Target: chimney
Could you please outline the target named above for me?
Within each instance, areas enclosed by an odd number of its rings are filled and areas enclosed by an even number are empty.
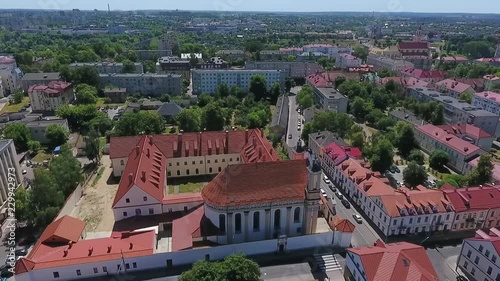
[[[68,249],[65,249],[64,252],[63,257],[66,257],[68,254]]]
[[[138,146],[135,147],[136,155],[137,157],[140,153],[140,147]]]
[[[146,155],[149,159],[150,157],[150,148],[147,148],[146,153]]]
[[[69,241],[68,245],[68,249],[71,249],[72,247],[73,242],[71,241]]]
[[[93,252],[93,247],[91,246],[88,251],[88,256],[91,256]]]
[[[146,171],[142,171],[141,174],[141,178],[143,182],[146,182]]]
[[[111,252],[112,246],[110,245],[108,245],[107,249],[107,253],[110,253]]]
[[[130,250],[133,249],[133,245],[132,241],[129,245],[129,248]]]
[[[367,180],[371,178],[372,174],[371,172],[366,172],[366,178]]]
[[[256,138],[254,135],[253,140],[253,147],[257,146],[256,145]]]
[[[228,154],[229,152],[229,131],[225,130],[227,131],[225,132],[226,138],[224,148],[224,154]]]
[[[177,143],[178,147],[176,148],[178,149],[177,152],[178,157],[182,157],[182,136],[183,130],[180,130],[178,134],[178,138]]]
[[[131,173],[129,173],[129,182],[132,182],[133,180],[133,174]]]
[[[148,136],[148,140],[150,145],[153,145],[152,137],[150,136]]]
[[[245,131],[245,144],[249,143],[248,142],[248,132],[249,132],[247,128]]]

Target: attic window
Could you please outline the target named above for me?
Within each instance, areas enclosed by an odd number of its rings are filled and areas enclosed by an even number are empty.
[[[406,268],[407,266],[408,268],[409,264],[407,259],[403,259],[403,263]]]

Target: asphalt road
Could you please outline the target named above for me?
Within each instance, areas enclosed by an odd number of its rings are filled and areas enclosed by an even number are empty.
[[[300,91],[301,87],[295,87],[291,89],[292,96],[291,94],[289,97],[289,115],[287,135],[286,136],[287,140],[287,144],[292,147],[296,145],[299,139],[300,139],[301,131],[298,130],[298,126],[299,116],[301,121],[301,119],[302,119],[297,111],[296,96],[296,94]],[[289,135],[292,135],[292,138],[289,138]],[[301,124],[301,128],[303,127]]]
[[[457,274],[456,269],[456,262],[460,253],[461,247],[460,244],[455,246],[448,246],[440,248],[430,248],[426,250],[429,257],[438,275],[440,281],[456,281]]]
[[[333,192],[327,185],[323,180],[321,183],[321,187],[327,194],[329,198],[335,198],[336,203],[336,207],[337,216],[347,219],[353,223],[356,227],[352,239],[352,245],[355,247],[365,246],[369,246],[373,245],[376,240],[380,238],[373,228],[369,225],[364,217],[362,223],[358,223],[354,220],[353,215],[354,212],[359,213],[355,208],[351,202],[351,206],[349,209],[345,208],[345,207],[338,198]]]

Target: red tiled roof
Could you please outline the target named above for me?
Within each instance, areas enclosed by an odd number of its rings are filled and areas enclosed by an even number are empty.
[[[490,138],[492,137],[491,135],[480,128],[470,124],[456,124],[452,125],[443,125],[435,126],[446,131],[447,133],[455,135],[460,137],[460,136],[465,134],[466,135],[472,137],[476,139]]]
[[[320,74],[324,77],[323,78],[327,80],[327,82],[334,83],[338,77],[344,77],[348,80],[358,80],[361,78],[360,77],[359,73],[353,73],[338,71],[327,71]]]
[[[61,93],[73,85],[70,83],[59,81],[52,81],[47,85],[33,85],[29,87],[28,91],[29,93],[36,92],[42,92],[48,94],[53,94],[53,95]]]
[[[335,225],[335,229],[338,231],[346,233],[353,233],[355,229],[355,225],[353,223],[346,219],[342,219]]]
[[[418,131],[443,144],[464,155],[468,155],[476,153],[481,149],[477,146],[460,138],[455,136],[436,126],[431,124],[427,124],[421,126],[415,127]]]
[[[80,264],[97,263],[105,261],[116,260],[145,256],[154,254],[156,240],[154,231],[141,232],[123,233],[112,237],[87,240],[80,240],[76,243],[54,246],[44,244],[40,244],[39,247],[33,249],[27,257],[20,259],[15,268],[16,274],[24,273],[33,270],[62,267]]]
[[[447,62],[466,62],[469,60],[465,57],[461,56],[445,56],[447,57],[442,57],[441,60]]]
[[[428,42],[421,42],[405,41],[401,41],[403,42],[399,42],[398,47],[400,49],[428,49],[429,47],[429,46]]]
[[[178,251],[188,249],[193,247],[193,238],[197,238],[209,236],[218,234],[218,230],[209,219],[206,218],[205,215],[204,207],[202,206],[187,215],[173,221],[172,224],[172,251]]]
[[[167,205],[168,204],[177,204],[194,203],[198,203],[202,204],[203,203],[203,199],[201,195],[201,193],[182,193],[184,194],[167,195],[163,198],[162,203],[163,204]]]
[[[56,220],[49,224],[40,237],[39,240],[42,243],[59,243],[61,242],[66,243],[70,241],[75,242],[79,240],[82,234],[86,224],[85,222],[66,215]]]
[[[315,87],[323,88],[328,87],[332,86],[331,85],[325,78],[322,74],[316,73],[317,74],[312,74],[307,77],[306,79],[309,83]]]
[[[321,151],[327,155],[330,158],[335,161],[335,165],[337,165],[347,159],[347,157],[359,158],[363,155],[359,149],[360,148],[345,146],[341,146],[336,143],[332,143],[322,148],[321,147]]]
[[[257,130],[253,130],[249,132],[248,141],[241,151],[242,163],[251,163],[273,161],[277,161],[280,159],[269,141],[262,135],[263,131]]]
[[[303,48],[311,48],[316,47],[329,48],[333,48],[334,46],[330,44],[310,44],[308,45],[304,45]]]
[[[0,63],[11,63],[15,62],[15,59],[5,56],[0,56]]]
[[[496,254],[499,255],[500,253],[500,231],[496,228],[491,228],[488,234],[481,230],[477,230],[476,233],[475,237],[465,239],[465,240],[474,241],[479,241],[485,243],[491,243],[491,244],[496,251]]]
[[[220,173],[207,185],[202,189],[202,195],[206,203],[217,206],[243,206],[250,205],[269,204],[286,201],[302,201],[305,197],[305,190],[307,183],[307,169],[305,160],[291,160],[287,161],[268,162],[232,165],[227,167]]]
[[[409,75],[415,78],[422,79],[430,79],[428,78],[435,79],[440,79],[444,78],[447,73],[446,71],[428,70],[417,69],[411,68],[407,68],[402,71],[403,74]]]
[[[500,58],[479,58],[481,59],[477,59],[474,61],[486,63],[496,62],[500,62]]]
[[[487,99],[493,101],[497,103],[500,103],[500,93],[490,91],[487,91],[483,92],[475,93],[474,95],[478,97],[483,99]]]
[[[471,210],[491,209],[495,209],[500,208],[500,186],[495,186],[485,185],[482,187],[470,187],[461,189],[457,189],[448,184],[444,184],[440,189],[445,195],[448,200],[452,205],[456,212],[461,212]]]
[[[352,248],[348,249],[349,252],[359,256],[368,281],[400,281],[404,280],[411,281],[439,281],[437,274],[423,247],[405,242],[389,244],[385,244],[378,239],[374,246],[359,248]]]
[[[113,204],[114,207],[118,202],[132,187],[136,186],[160,202],[162,202],[164,195],[165,181],[166,177],[165,173],[166,169],[166,158],[159,149],[153,142],[151,136],[142,136],[134,150],[130,154],[119,185]]]
[[[471,88],[471,86],[467,84],[456,81],[452,79],[446,79],[436,83],[434,84],[438,87],[443,87],[450,91],[452,91],[456,92],[460,94],[463,93]]]
[[[426,213],[433,213],[432,207],[437,207],[437,212],[442,213],[446,212],[446,206],[450,203],[445,198],[441,191],[430,189],[420,186],[413,190],[409,190],[408,188],[401,188],[395,191],[393,195],[384,195],[380,197],[389,216],[394,217],[401,217],[401,208],[413,208],[417,213],[418,207],[422,207],[422,211]],[[429,207],[428,211],[425,207]]]
[[[457,81],[466,84],[470,86],[476,91],[483,91],[484,89],[484,79],[480,78],[455,78],[453,79]]]
[[[402,77],[387,77],[380,80],[380,84],[384,85],[388,83],[390,81],[394,81],[394,82],[406,87],[412,86],[417,87],[426,87],[430,84],[428,82],[412,77],[406,77],[408,78]]]
[[[350,158],[345,161],[337,165],[338,169],[346,176],[354,182],[357,188],[368,196],[390,195],[394,194],[394,190],[389,184],[389,179],[381,177],[380,173],[376,173],[367,168],[365,168],[361,162],[354,159]]]

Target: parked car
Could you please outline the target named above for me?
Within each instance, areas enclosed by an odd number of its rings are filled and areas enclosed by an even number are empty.
[[[320,189],[322,195],[326,198],[327,198],[327,194],[325,190],[324,189]]]
[[[341,200],[341,202],[344,206],[345,208],[350,209],[350,204],[346,199],[342,199],[344,200]]]
[[[22,174],[24,175],[27,174],[27,170],[22,170]]]
[[[292,134],[288,135],[288,139],[292,139],[292,135],[290,135]]]
[[[330,179],[325,175],[323,178],[325,183],[328,185],[332,184],[331,183]]]
[[[344,198],[342,194],[341,195],[340,191],[337,190],[336,195],[341,201],[343,198]]]
[[[396,173],[401,173],[401,170],[396,166],[394,166],[394,169]]]
[[[353,213],[353,217],[356,222],[358,223],[362,223],[362,218],[359,214]]]

